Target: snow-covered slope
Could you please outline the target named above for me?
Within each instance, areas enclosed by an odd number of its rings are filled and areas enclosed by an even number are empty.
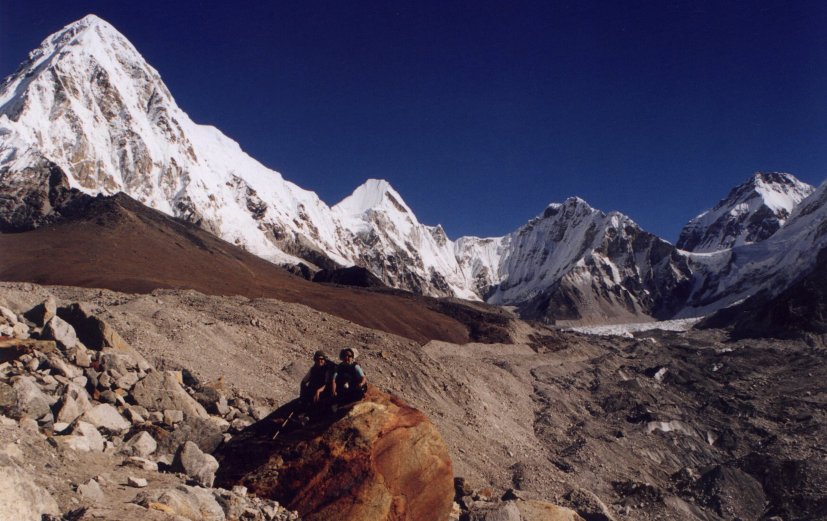
[[[213,127],[197,125],[178,107],[158,74],[120,33],[104,21],[91,14],[48,37],[0,87],[0,174],[23,169],[32,156],[42,156],[57,164],[67,175],[71,186],[89,193],[113,194],[122,191],[153,208],[196,222],[225,239],[263,257],[280,262],[297,262],[303,246],[298,237],[311,237],[310,247],[335,253],[335,227],[328,207],[313,193],[299,188],[251,158],[235,143]]]
[[[694,288],[685,309],[681,311],[680,316],[699,316],[738,302],[763,290],[767,291],[769,295],[777,294],[810,272],[816,261],[818,253],[827,246],[827,181],[797,205],[783,227],[763,241],[708,254],[690,254],[693,265]]]
[[[795,206],[814,191],[814,187],[797,179],[793,175],[786,173],[764,173],[758,172],[744,183],[732,189],[728,195],[713,208],[690,220],[681,231],[677,244],[679,248],[689,251],[706,253],[759,242],[769,237],[782,227]]]
[[[558,320],[620,321],[642,316],[663,317],[671,316],[679,307],[689,287],[691,276],[686,259],[670,244],[644,231],[628,217],[617,212],[605,213],[594,209],[581,199],[573,197],[560,204],[552,204],[540,215],[501,241],[508,246],[500,262],[499,273],[500,281],[487,300],[492,303],[518,305],[526,316]]]

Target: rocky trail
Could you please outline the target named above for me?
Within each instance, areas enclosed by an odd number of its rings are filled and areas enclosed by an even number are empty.
[[[62,514],[85,509],[85,519],[167,515],[145,507],[151,504],[197,504],[212,498],[226,520],[234,517],[223,507],[230,495],[265,520],[276,504],[241,492],[202,486],[184,472],[169,473],[187,441],[193,441],[204,456],[265,420],[270,412],[294,398],[313,351],[322,348],[333,354],[344,344],[355,348],[372,384],[401,398],[431,419],[443,439],[457,478],[454,519],[521,519],[706,520],[807,520],[827,517],[825,408],[827,391],[823,349],[797,341],[730,339],[724,331],[642,332],[631,338],[590,336],[514,323],[512,344],[454,344],[435,340],[425,344],[371,330],[300,305],[265,299],[207,296],[191,291],[157,291],[148,295],[6,282],[0,286],[0,305],[11,310],[20,327],[8,320],[0,334],[21,337],[25,325],[35,337],[43,335],[37,322],[21,315],[53,296],[57,308],[84,309],[116,330],[137,361],[108,382],[110,393],[88,394],[92,407],[111,405],[130,425],[120,430],[93,429],[103,437],[103,451],[80,452],[66,447],[68,439],[95,435],[75,420],[66,434],[53,432],[69,387],[81,383],[59,373],[56,353],[27,353],[3,364],[3,383],[13,389],[39,360],[33,379],[46,395],[53,424],[15,413],[2,426],[3,465],[18,467],[53,496]],[[183,404],[150,406],[141,403],[140,382],[158,377],[158,386],[180,387],[193,410]],[[150,434],[158,446],[140,466],[122,465],[133,456],[122,452],[137,430]],[[105,494],[105,507],[83,496],[93,479]],[[104,350],[87,349],[97,365],[110,358]],[[212,438],[187,424],[216,425]],[[69,369],[77,364],[78,351],[61,358]],[[145,490],[129,485],[131,478],[148,480]],[[555,504],[556,519],[543,509]],[[290,516],[289,512],[276,509],[275,515]],[[51,392],[49,375],[58,382]]]

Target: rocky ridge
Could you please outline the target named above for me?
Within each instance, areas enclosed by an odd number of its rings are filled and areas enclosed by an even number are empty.
[[[773,172],[767,173],[757,172],[747,181],[731,190],[729,194],[712,208],[692,219],[682,229],[676,245],[680,249],[702,253],[707,253],[762,241],[778,231],[785,223],[796,206],[814,191],[814,187],[800,181],[790,174]]]

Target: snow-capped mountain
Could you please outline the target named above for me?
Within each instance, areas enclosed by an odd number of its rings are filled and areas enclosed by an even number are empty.
[[[541,215],[500,241],[506,247],[500,261],[500,281],[489,295],[489,303],[518,305],[526,316],[552,318],[557,321],[585,319],[599,321],[645,316],[664,317],[674,313],[682,301],[675,296],[685,295],[692,280],[687,261],[670,243],[644,231],[628,217],[617,212],[606,213],[591,208],[584,200],[574,197],[561,204],[551,204]]]
[[[312,192],[298,187],[244,153],[238,144],[213,127],[195,124],[177,105],[158,74],[119,32],[92,14],[49,36],[0,87],[0,231],[24,230],[55,219],[73,188],[92,195],[122,192],[157,210],[187,220],[272,262],[330,269],[354,265],[365,267],[389,286],[435,296],[452,296],[517,307],[525,316],[544,319],[611,322],[643,317],[668,318],[678,312],[696,314],[747,295],[754,280],[792,271],[810,259],[802,245],[799,258],[778,259],[774,248],[791,248],[783,236],[821,245],[819,236],[804,235],[822,218],[823,199],[808,199],[792,210],[813,188],[786,174],[759,174],[712,209],[691,221],[682,237],[683,251],[645,231],[623,214],[600,212],[576,197],[550,206],[525,225],[504,237],[450,239],[442,227],[422,224],[400,195],[386,181],[370,179],[332,208]],[[776,263],[769,272],[753,269],[767,262]]]
[[[764,173],[758,172],[744,183],[732,189],[726,197],[717,203],[715,207],[702,213],[688,222],[681,231],[677,244],[678,248],[689,251],[706,253],[759,242],[769,237],[782,227],[795,206],[814,191],[814,187],[797,179],[793,175],[786,173]]]
[[[769,296],[775,295],[809,273],[816,262],[819,252],[827,246],[827,181],[795,207],[784,225],[775,233],[763,241],[705,254],[690,254],[693,265],[693,289],[685,308],[680,312],[680,316],[699,316],[741,301],[761,291],[765,291]]]

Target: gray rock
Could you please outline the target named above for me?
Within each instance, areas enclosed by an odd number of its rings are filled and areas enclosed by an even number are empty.
[[[584,518],[602,521],[615,521],[615,519],[604,503],[593,492],[580,488],[572,490],[565,495],[564,499],[569,502],[571,508]]]
[[[139,425],[144,424],[146,420],[140,413],[136,407],[127,407],[125,410],[125,414],[127,418],[131,421],[133,425]]]
[[[170,410],[168,409],[163,411],[164,418],[164,422],[168,425],[172,426],[184,420],[184,415],[182,411],[178,410]]]
[[[93,479],[86,483],[79,485],[77,488],[78,493],[85,499],[93,503],[97,503],[103,501],[104,497],[104,494],[98,482]]]
[[[116,387],[121,389],[128,390],[132,388],[138,381],[139,379],[138,375],[134,372],[129,372],[124,375],[116,379],[115,384]]]
[[[123,432],[131,428],[131,423],[124,418],[112,404],[100,404],[93,407],[82,415],[81,419],[97,427],[102,428],[109,432],[118,433]]]
[[[104,371],[113,374],[116,372],[120,375],[124,375],[129,372],[128,366],[137,369],[135,361],[130,358],[128,354],[119,353],[108,350],[106,352],[102,352],[99,358],[100,367]]]
[[[218,462],[213,456],[203,453],[199,447],[191,441],[186,441],[180,448],[176,454],[172,466],[172,470],[178,472],[182,472],[203,486],[208,487],[212,487],[216,472],[219,466]]]
[[[79,345],[79,340],[73,327],[58,316],[54,316],[46,323],[43,329],[42,336],[45,339],[54,340],[60,348],[65,350]]]
[[[55,353],[48,355],[47,360],[48,366],[52,369],[53,373],[61,375],[71,379],[82,375],[82,370],[75,366],[65,361],[62,357]]]
[[[103,452],[105,445],[105,440],[96,427],[86,422],[80,421],[75,426],[70,436],[62,436],[56,439],[70,449],[82,452]]]
[[[108,323],[97,317],[90,306],[84,303],[75,303],[67,307],[58,309],[58,315],[72,325],[83,343],[88,347],[95,350],[105,350],[109,348],[114,352],[128,356],[140,370],[147,372],[153,367],[119,335]]]
[[[131,394],[136,403],[152,411],[162,411],[167,409],[183,411],[186,416],[206,418],[209,416],[205,409],[184,390],[171,372],[165,372],[153,371],[133,386]]]
[[[108,373],[104,372],[99,375],[98,380],[98,387],[102,389],[107,389],[111,388],[113,381],[112,377]]]
[[[100,402],[106,403],[114,405],[120,403],[119,397],[117,393],[108,389],[100,392]]]
[[[193,521],[224,521],[226,518],[223,510],[210,491],[197,487],[181,485],[173,489],[157,490],[140,493],[133,501],[147,508],[151,502],[167,506],[174,514]]]
[[[81,387],[74,385],[69,385],[64,392],[59,404],[56,421],[63,423],[71,423],[80,416],[92,408],[92,404],[87,392]]]
[[[271,407],[262,405],[252,405],[250,409],[252,415],[255,420],[261,420],[265,418],[275,410]]]
[[[0,318],[10,325],[12,326],[18,323],[18,319],[15,313],[6,307],[0,306]]]
[[[149,455],[156,451],[158,445],[154,438],[147,431],[141,431],[126,442],[123,448],[124,453],[140,457],[144,457]]]
[[[136,456],[129,456],[124,462],[125,465],[133,466],[144,470],[151,471],[158,471],[158,464],[155,462],[145,458]]]
[[[45,301],[35,306],[24,314],[26,318],[38,326],[44,326],[50,319],[56,315],[57,307],[56,302],[53,296],[49,295]]]
[[[3,519],[19,521],[39,521],[46,516],[50,515],[59,518],[61,514],[57,504],[52,496],[35,482],[32,476],[14,464],[0,466],[0,473],[2,484],[0,488],[0,509]]]
[[[45,394],[35,382],[34,380],[27,376],[20,376],[12,386],[14,393],[14,402],[11,406],[4,409],[3,413],[18,420],[24,417],[28,417],[36,419],[51,413],[51,406],[55,400]]]
[[[15,392],[12,386],[4,382],[0,382],[0,410],[4,414],[14,405],[16,400],[15,396]]]
[[[88,368],[91,366],[92,360],[90,352],[86,349],[78,349],[75,354],[75,364],[79,367],[84,368]]]
[[[139,488],[144,488],[148,486],[148,482],[147,479],[130,476],[128,476],[127,481],[127,485],[132,487]]]
[[[476,509],[469,512],[469,521],[521,521],[522,518],[519,510],[512,500],[503,503],[492,505],[486,505],[482,508]]]
[[[166,431],[164,436],[158,436],[159,452],[174,454],[184,442],[191,441],[197,444],[202,451],[212,453],[224,440],[223,434],[227,429],[228,423],[216,417],[203,418],[197,417],[185,417],[184,421],[177,424],[173,430]]]
[[[12,337],[20,339],[28,339],[30,335],[30,330],[29,326],[24,323],[20,322],[12,326]]]

